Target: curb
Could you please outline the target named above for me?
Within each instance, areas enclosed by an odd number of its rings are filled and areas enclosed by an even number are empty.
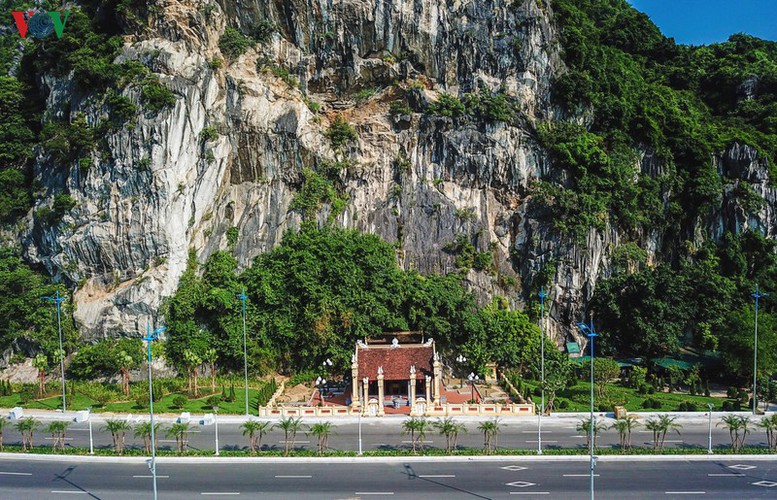
[[[462,462],[589,462],[589,455],[514,455],[489,455],[487,456],[406,456],[384,457],[208,457],[157,457],[156,462],[162,464],[201,464],[292,463],[335,463],[344,464],[367,463],[410,463],[433,462],[437,463]],[[638,462],[663,461],[672,462],[695,461],[719,461],[723,462],[740,461],[777,461],[777,455],[603,455],[598,457],[599,462]],[[70,455],[41,455],[10,453],[0,453],[0,460],[59,462],[102,463],[129,463],[146,464],[150,457],[125,457]]]

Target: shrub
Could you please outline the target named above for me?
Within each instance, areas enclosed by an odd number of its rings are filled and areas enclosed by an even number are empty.
[[[219,47],[222,52],[228,59],[233,60],[246,52],[254,43],[254,41],[237,29],[232,27],[228,27],[221,36],[219,42]]]
[[[228,245],[231,249],[235,245],[238,239],[239,235],[239,228],[233,226],[228,229],[226,233]]]
[[[401,100],[393,101],[390,105],[389,112],[392,116],[403,115],[408,115],[413,113],[407,102],[403,99]]]
[[[343,146],[347,143],[356,139],[357,137],[357,133],[351,125],[343,119],[342,115],[338,114],[333,122],[327,131],[326,135],[330,140],[334,148],[339,148]]]
[[[260,21],[253,26],[251,30],[251,38],[257,43],[263,44],[268,42],[272,39],[272,35],[276,30],[275,25],[270,21],[265,19],[265,20]]]
[[[186,405],[188,401],[187,397],[182,395],[177,395],[173,397],[171,407],[178,409],[181,409],[186,406]]]
[[[201,140],[206,142],[209,141],[214,140],[218,137],[218,133],[215,127],[208,126],[202,129],[199,136]]]
[[[569,406],[569,401],[564,399],[565,400],[561,400],[558,407],[560,408],[558,409],[567,409]]]
[[[219,405],[220,404],[222,399],[220,395],[213,395],[209,397],[208,397],[206,401],[207,405],[211,407],[212,408]]]
[[[442,93],[436,102],[430,104],[428,111],[430,114],[438,116],[453,117],[464,115],[466,111],[464,104],[456,97],[446,93]]]
[[[747,392],[743,391],[739,391],[737,395],[737,400],[742,404],[747,404],[749,400],[749,396]]]
[[[654,398],[648,398],[642,403],[642,407],[645,409],[660,409],[661,407],[661,402],[658,400]]]
[[[737,388],[733,386],[729,386],[727,390],[727,398],[732,399],[736,399],[739,392]]]
[[[678,411],[698,411],[698,409],[695,403],[688,401],[683,401],[679,404],[678,409]]]
[[[154,113],[156,113],[167,107],[171,107],[176,103],[175,95],[171,90],[159,82],[158,79],[151,78],[147,78],[141,86],[141,95],[147,109]]]
[[[139,397],[135,400],[135,404],[138,409],[144,410],[148,408],[149,408],[149,401],[148,397]]]

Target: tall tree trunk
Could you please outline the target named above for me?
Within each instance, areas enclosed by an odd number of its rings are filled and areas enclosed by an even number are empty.
[[[198,397],[199,395],[198,385],[197,370],[195,366],[192,370],[194,387],[194,397]]]
[[[38,397],[41,398],[44,396],[45,392],[45,376],[46,378],[45,370],[41,369],[40,369],[38,374],[39,380],[39,386]]]
[[[215,366],[216,368],[215,362],[211,362],[211,392],[215,392],[215,373],[216,371]]]

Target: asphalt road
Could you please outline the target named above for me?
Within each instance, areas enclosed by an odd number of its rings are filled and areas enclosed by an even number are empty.
[[[589,498],[588,462],[584,461],[500,460],[499,461],[348,463],[260,463],[201,464],[158,463],[159,499],[221,498],[304,499],[386,498],[429,499],[487,499],[523,497],[538,498]],[[595,479],[596,497],[617,499],[674,498],[698,497],[721,499],[774,498],[777,494],[777,461],[669,461],[658,459],[653,461],[601,461],[597,466]],[[4,499],[59,499],[71,497],[106,499],[150,499],[152,484],[148,470],[143,463],[122,463],[51,461],[0,459],[0,491]]]
[[[372,419],[364,418],[362,426],[362,442],[364,450],[406,448],[410,447],[410,437],[402,434],[401,427],[403,419],[396,418]],[[577,418],[548,418],[543,421],[543,448],[585,448],[586,437],[576,430]],[[521,418],[502,421],[499,439],[499,447],[537,449],[537,418]],[[682,422],[680,434],[672,433],[667,435],[665,446],[669,448],[707,448],[708,424],[705,417]],[[358,427],[355,421],[333,421],[334,434],[329,439],[329,447],[338,450],[358,450]],[[247,449],[247,440],[236,422],[221,422],[219,426],[219,439],[220,449]],[[189,447],[193,449],[215,449],[215,425],[202,426],[193,420],[192,431],[189,436]],[[67,432],[66,444],[70,446],[89,447],[88,423],[72,423]],[[461,418],[469,430],[459,437],[458,444],[465,447],[483,447],[483,435],[477,430],[478,422]],[[105,421],[95,415],[93,425],[94,447],[112,447],[112,439],[109,432],[102,430]],[[713,420],[713,447],[728,447],[730,443],[728,430],[715,426],[719,419],[717,415]],[[652,433],[639,425],[632,434],[632,446],[652,446]],[[284,434],[278,430],[274,430],[262,439],[263,448],[284,449]],[[746,446],[767,446],[765,431],[753,425],[752,433],[747,436]],[[295,441],[295,448],[316,449],[316,438],[300,431]],[[617,431],[607,430],[600,435],[597,441],[598,446],[618,445],[619,441]],[[443,448],[446,440],[431,428],[423,442],[426,446]],[[165,429],[171,424],[169,420],[162,423],[162,429],[158,444],[161,449],[175,449],[175,440],[165,435]],[[10,425],[4,431],[4,444],[21,444],[21,434]],[[43,424],[35,435],[35,444],[50,444],[53,439],[45,433],[45,427],[50,420],[42,420]],[[134,438],[131,432],[126,436],[126,445],[143,447],[142,439]],[[598,420],[609,425],[615,421],[611,417]],[[317,419],[307,419],[302,422],[307,425],[317,422]]]

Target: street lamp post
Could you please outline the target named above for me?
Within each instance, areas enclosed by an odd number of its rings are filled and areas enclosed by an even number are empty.
[[[218,422],[218,406],[214,404],[213,408],[214,414],[215,437],[215,455],[218,456],[220,455],[219,446]]]
[[[754,357],[753,380],[753,415],[756,415],[757,409],[757,364],[758,342],[758,320],[759,298],[768,296],[768,293],[761,293],[757,284],[755,293],[751,294],[755,300],[754,337]]]
[[[588,337],[590,345],[590,416],[589,424],[590,428],[589,446],[590,458],[590,498],[594,500],[594,473],[596,462],[594,455],[595,424],[594,415],[594,340],[597,335],[594,328],[592,319],[589,326],[582,322],[577,325],[584,334]]]
[[[479,380],[479,376],[471,372],[468,377],[469,382],[470,380],[471,388],[471,398],[474,402],[475,398],[474,385]]]
[[[245,415],[249,416],[249,404],[248,387],[247,364],[247,344],[246,321],[246,304],[247,296],[244,289],[241,293],[237,294],[237,297],[242,303],[241,311],[242,309],[244,356],[244,379],[245,401]]]
[[[708,403],[709,412],[708,417],[708,454],[713,454],[712,445],[712,410],[714,405],[712,403]]]
[[[92,407],[91,406],[87,408],[88,412],[88,416],[89,434],[89,447],[90,449],[89,454],[92,455],[94,454],[93,447],[93,435],[92,428],[91,411]]]
[[[547,295],[542,287],[539,293],[541,312],[540,318],[541,338],[541,405],[540,410],[538,413],[538,455],[542,455],[542,415],[545,410],[545,370],[544,347],[544,301]]]
[[[316,380],[316,386],[318,387],[319,393],[319,397],[321,406],[325,406],[325,403],[323,393],[324,386],[326,385],[327,381],[323,378],[319,376]]]
[[[153,398],[152,375],[152,359],[151,342],[157,340],[160,334],[166,330],[166,327],[160,327],[152,331],[150,325],[147,325],[147,336],[142,338],[147,344],[148,375],[149,393],[150,423],[151,457],[150,468],[152,473],[153,483],[153,499],[157,500],[158,495],[157,490],[157,480],[155,458],[155,434],[153,414]]]
[[[461,365],[466,362],[467,358],[461,354],[459,354],[456,359],[457,363]],[[463,384],[463,380],[460,376],[460,384],[458,385],[462,386]],[[462,370],[460,366],[459,370]],[[459,372],[461,375],[461,371]]]
[[[66,410],[65,376],[64,367],[64,355],[62,338],[61,319],[61,303],[67,299],[64,297],[60,297],[57,289],[55,297],[46,296],[41,298],[45,300],[56,303],[57,320],[59,340],[59,347],[62,393],[62,402],[63,414]]]

